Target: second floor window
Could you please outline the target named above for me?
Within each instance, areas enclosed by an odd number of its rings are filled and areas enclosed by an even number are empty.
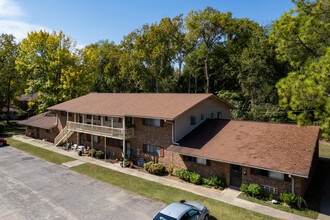
[[[91,115],[87,115],[87,119],[91,119],[92,116]]]
[[[147,126],[160,127],[161,127],[162,124],[160,119],[143,119],[143,124]]]
[[[93,118],[93,120],[100,120],[101,117],[99,116],[94,115]]]

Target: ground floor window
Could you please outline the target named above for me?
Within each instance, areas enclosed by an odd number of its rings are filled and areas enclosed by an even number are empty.
[[[123,146],[123,145],[121,140],[111,138],[107,138],[106,141],[106,142],[108,146],[118,147],[122,148]]]
[[[143,147],[143,152],[149,154],[161,157],[165,156],[164,155],[164,148],[159,146],[150,145],[148,144],[144,144]]]
[[[207,160],[204,158],[202,158],[189,156],[187,158],[188,161],[204,165],[207,165]]]
[[[47,134],[48,133],[52,133],[52,129],[46,129]]]
[[[277,172],[273,171],[264,170],[260,169],[256,169],[255,171],[256,175],[268,177],[274,179],[280,180],[284,180],[284,174],[282,173]]]

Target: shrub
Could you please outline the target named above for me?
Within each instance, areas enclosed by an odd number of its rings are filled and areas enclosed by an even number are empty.
[[[270,194],[269,197],[269,201],[272,201],[273,199],[273,194]]]
[[[96,149],[92,148],[94,149],[91,149],[88,153],[89,156],[94,157],[96,156]]]
[[[258,184],[250,184],[248,188],[248,190],[251,196],[254,197],[260,194],[261,188]]]
[[[148,170],[149,173],[157,175],[164,175],[166,171],[166,169],[164,165],[163,164],[155,163],[151,165]]]
[[[200,175],[196,173],[192,172],[190,174],[190,182],[198,185],[202,183],[202,179]]]
[[[126,167],[130,166],[131,162],[129,159],[125,158],[124,163],[125,163],[125,167]]]
[[[96,157],[100,159],[104,159],[105,154],[104,153],[103,151],[96,151],[95,156]]]
[[[248,192],[249,184],[241,184],[240,190],[246,195],[249,195],[249,190]]]
[[[260,194],[261,188],[258,184],[242,184],[240,188],[241,191],[247,195],[250,196],[254,197]]]
[[[171,165],[170,167],[169,165],[168,172],[171,176],[172,174],[173,176],[173,171],[174,167]]]
[[[289,192],[290,193],[281,193],[280,196],[280,200],[285,203],[289,205],[289,206],[300,210],[306,208],[307,206],[307,204],[305,200],[301,197],[296,195]]]
[[[291,206],[294,206],[296,198],[296,196],[294,194],[290,193],[281,193],[280,196],[280,200],[285,203]]]
[[[188,171],[183,169],[179,169],[181,170],[177,170],[176,175],[177,176],[181,179],[185,180],[186,181],[190,182],[190,178],[191,172]]]
[[[147,172],[148,171],[150,166],[155,163],[153,161],[149,161],[151,162],[144,163],[144,168]]]
[[[300,196],[296,196],[296,205],[295,203],[296,208],[300,210],[306,208],[307,208],[307,204],[305,200]]]

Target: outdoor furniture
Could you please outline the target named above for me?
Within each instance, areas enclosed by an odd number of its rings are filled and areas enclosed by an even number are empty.
[[[85,146],[78,146],[78,150],[84,151],[85,150]]]
[[[65,150],[69,149],[70,143],[69,141],[68,143],[63,145],[62,148],[64,150]]]
[[[71,146],[71,150],[75,150],[76,151],[78,146],[76,145],[78,144],[74,144]]]

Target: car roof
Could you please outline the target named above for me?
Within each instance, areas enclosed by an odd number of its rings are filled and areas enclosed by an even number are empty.
[[[181,203],[171,203],[162,210],[159,212],[161,213],[174,218],[178,218],[183,214],[192,209],[192,207],[188,205]]]

